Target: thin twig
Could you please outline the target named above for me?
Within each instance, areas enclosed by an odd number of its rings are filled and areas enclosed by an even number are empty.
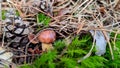
[[[80,58],[77,62],[79,63],[84,60],[90,56],[95,45],[95,39],[94,37],[92,47],[91,48],[87,54],[82,58]],[[96,30],[94,34],[93,36],[97,35],[96,34]]]
[[[112,49],[111,44],[107,35],[106,31],[102,31],[105,37],[106,41],[107,41],[109,46],[112,59],[114,60],[114,57]],[[99,19],[98,19],[93,16],[94,20],[98,23],[100,27],[104,27],[103,26]]]
[[[115,49],[117,48],[115,42],[116,44],[116,40],[119,30],[117,30],[117,32],[115,34],[113,42],[114,46],[114,50]]]

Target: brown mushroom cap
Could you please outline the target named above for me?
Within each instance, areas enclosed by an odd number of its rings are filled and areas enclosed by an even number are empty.
[[[56,37],[56,33],[51,29],[46,29],[42,31],[41,31],[38,37],[39,41],[43,43],[48,43],[46,44],[53,43],[55,41]]]

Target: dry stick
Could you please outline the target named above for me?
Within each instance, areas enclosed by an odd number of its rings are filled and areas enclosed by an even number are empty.
[[[23,15],[22,11],[19,10],[18,6],[11,1],[8,2],[17,9],[20,14],[21,17],[24,17],[24,13]]]
[[[30,16],[35,16],[37,14],[34,14],[26,15],[26,11],[24,14],[17,6],[18,5],[14,5],[16,9],[17,9],[20,14],[20,15],[22,18]]]
[[[25,49],[25,62],[26,64],[27,55],[28,51],[27,53],[28,50],[28,47],[31,42],[28,42]],[[38,34],[30,41],[32,41],[38,37],[39,31]]]
[[[61,6],[54,6],[54,10],[52,11],[59,11],[59,10],[64,8],[68,6],[70,3],[70,2],[67,3]]]
[[[15,55],[12,57],[17,58],[23,58],[27,56],[25,55],[23,55],[19,56]],[[31,54],[27,55],[28,57],[35,56],[40,56],[42,54]]]
[[[4,59],[0,59],[0,61],[1,63],[0,64],[3,64],[5,67],[4,68],[6,68],[6,67],[8,65],[9,67],[7,67],[7,68],[17,68],[15,63],[12,62],[9,62],[10,61],[4,60]],[[0,68],[2,68],[1,66]],[[11,67],[10,66],[11,66]]]
[[[116,46],[115,43],[119,30],[118,30],[115,35],[114,38],[113,45],[114,43],[114,50],[117,50],[119,53],[120,54],[119,50]]]
[[[85,28],[81,29],[86,31],[93,30],[99,30],[103,31],[116,33],[116,31],[109,30],[105,29],[95,28],[86,28],[88,29]],[[120,32],[117,33],[120,34]]]
[[[59,20],[49,14],[46,13],[37,8],[31,6],[32,8],[46,15],[50,17],[54,20],[56,20],[53,22],[58,22]],[[21,17],[25,17],[30,16],[32,15],[29,15],[25,16],[17,6],[19,5],[13,4],[15,3],[9,2],[11,3],[15,6],[19,13],[20,13]],[[37,14],[33,14],[32,17],[33,16]],[[19,7],[20,7],[21,6],[19,6]]]
[[[80,22],[79,29],[77,30],[77,34],[79,34],[79,33],[82,29],[85,24],[85,19],[84,22],[83,20],[81,24]]]
[[[120,0],[115,0],[115,4],[114,7],[115,9],[119,7]]]
[[[77,9],[77,5],[82,5],[80,3],[82,2],[79,0],[77,0],[73,6],[74,8],[76,6]]]
[[[67,3],[61,6],[59,6],[59,10],[60,9],[67,7],[70,3],[70,1],[67,2]]]
[[[73,4],[76,4],[71,0],[69,1]]]
[[[57,31],[56,32],[64,38],[67,37],[61,33]]]
[[[63,0],[65,1],[60,1],[62,2],[57,5],[59,6],[63,4],[68,1],[70,0]]]
[[[24,6],[26,2],[26,0],[22,0],[23,4]]]
[[[94,1],[92,0],[90,1],[89,1],[85,7],[77,14],[79,14],[85,10],[85,8],[87,8],[90,4],[90,3]]]
[[[82,58],[80,58],[77,62],[79,63],[90,56],[95,45],[95,39],[94,37],[92,47],[91,48],[87,54]],[[94,34],[93,36],[97,35],[96,34],[96,30]]]
[[[58,22],[59,21],[52,16],[51,15],[44,12],[37,8],[31,6],[32,8],[46,15],[50,17],[54,20]]]
[[[87,0],[85,1],[80,5],[75,8],[72,12],[72,14],[76,11],[83,5],[87,2],[88,2],[86,6],[77,14],[80,14],[87,6],[88,8],[88,5],[94,0],[91,0],[89,3],[88,0]]]
[[[102,31],[107,41],[109,46],[112,59],[113,61],[114,59],[114,57],[111,45],[108,37],[106,32],[104,31]],[[101,20],[99,20],[93,16],[92,16],[95,21],[101,26],[99,27],[103,27],[103,26],[100,21]]]
[[[83,3],[77,6],[72,10],[72,14],[76,11],[83,5],[90,0],[85,0]]]
[[[23,13],[22,12],[19,8],[20,6],[21,8],[21,5],[15,4],[14,3],[10,1],[9,3],[10,3],[17,9],[20,14],[21,17],[33,16],[37,14],[26,15]],[[54,18],[54,17],[49,14],[46,13],[42,11],[37,8],[31,6],[32,8],[46,15],[50,17],[54,20],[58,21],[58,20]]]
[[[108,17],[110,17],[115,20],[115,22],[118,22],[116,18],[110,15],[110,14],[106,9],[105,12],[106,13]],[[116,24],[117,23],[115,23],[115,24]]]
[[[25,49],[25,55],[27,55],[28,47],[31,42],[28,42]],[[31,41],[32,41],[37,38],[39,34],[41,31],[39,31],[36,35]],[[27,56],[25,56],[25,62],[26,64],[26,60]]]
[[[66,24],[66,25],[61,28],[60,28],[59,32],[60,32],[70,24]]]
[[[115,34],[113,43],[114,45],[114,49],[116,49],[117,48],[115,44],[116,40],[119,30],[117,30],[116,34]]]
[[[6,32],[4,30],[2,40],[2,47],[4,47],[4,46],[5,34]]]

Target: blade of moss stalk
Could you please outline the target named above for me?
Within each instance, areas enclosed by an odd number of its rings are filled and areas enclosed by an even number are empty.
[[[37,21],[37,23],[40,23],[40,19],[39,14],[36,15]],[[41,29],[39,25],[38,28],[36,31],[40,31]]]
[[[39,13],[37,16],[37,23],[42,23],[46,28],[48,26],[51,19],[50,18],[50,17],[43,15],[45,14]]]
[[[20,16],[19,12],[17,11],[16,10],[16,15],[19,16]]]
[[[37,21],[38,24],[39,22],[38,14],[36,15]]]
[[[5,10],[2,10],[2,20],[6,19],[5,18]]]

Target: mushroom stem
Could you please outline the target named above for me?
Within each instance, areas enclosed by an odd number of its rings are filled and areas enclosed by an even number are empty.
[[[51,43],[47,44],[49,43],[42,43],[42,50],[43,52],[46,51],[54,49]]]

